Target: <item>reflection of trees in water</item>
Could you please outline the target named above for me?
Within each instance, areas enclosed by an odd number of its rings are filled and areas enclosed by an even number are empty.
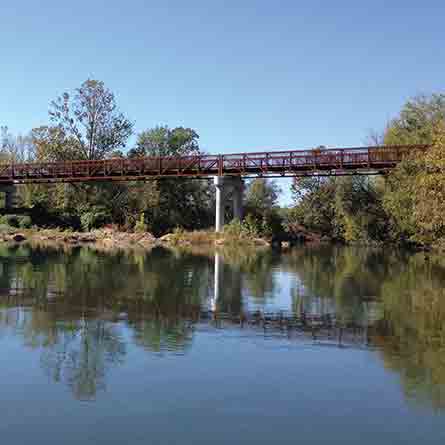
[[[406,396],[411,400],[432,405],[436,408],[445,408],[445,263],[442,257],[433,257],[426,262],[422,253],[412,256],[406,263],[392,264],[392,273],[382,285],[382,294],[385,313],[385,318],[380,331],[387,335],[382,335],[377,338],[385,366],[399,373]]]
[[[93,399],[98,390],[104,389],[106,372],[112,366],[122,363],[125,356],[125,345],[121,337],[120,331],[117,325],[100,319],[79,318],[83,315],[71,320],[60,320],[56,317],[54,312],[37,308],[33,309],[17,307],[0,311],[0,323],[2,330],[12,329],[16,335],[21,335],[26,346],[41,351],[41,364],[47,375],[57,382],[64,382],[68,384],[76,398],[84,400]]]
[[[256,303],[261,305],[266,303],[267,298],[273,299],[278,289],[278,284],[274,272],[274,268],[280,264],[280,256],[268,250],[247,250],[231,248],[226,248],[219,253],[222,259],[222,272],[220,282],[219,302],[218,309],[223,312],[227,312],[233,314],[238,314],[243,311],[243,298],[247,292],[250,298]]]
[[[323,245],[318,247],[308,247],[294,250],[283,258],[284,267],[296,272],[298,276],[296,280],[293,293],[294,307],[298,310],[309,307],[311,302],[318,301],[320,305],[334,308],[337,318],[346,322],[352,321],[357,322],[364,322],[366,307],[363,303],[369,300],[374,300],[379,298],[381,290],[381,283],[388,275],[391,261],[404,261],[399,257],[392,259],[390,255],[380,249],[344,247]],[[331,300],[331,305],[325,300]]]
[[[57,342],[51,345],[46,345],[41,356],[41,363],[47,374],[57,382],[64,381],[69,385],[75,397],[84,400],[94,399],[98,390],[105,389],[106,373],[110,367],[123,363],[125,355],[125,344],[116,325],[97,319],[95,320],[83,320],[78,329],[59,330],[59,337]]]
[[[193,328],[192,324],[188,321],[184,320],[154,319],[142,319],[131,324],[134,329],[134,339],[136,344],[141,346],[150,351],[159,353],[172,352],[183,352],[190,347],[192,342]]]
[[[52,379],[68,384],[77,398],[90,399],[106,385],[107,373],[125,359],[126,347],[124,333],[127,328],[134,343],[151,352],[163,353],[187,351],[193,341],[193,324],[199,320],[203,304],[214,291],[214,254],[198,255],[170,251],[100,253],[90,249],[74,249],[71,253],[21,246],[10,251],[0,246],[0,331],[12,328],[28,347],[40,350],[42,367]],[[243,295],[247,293],[259,304],[263,303],[265,294],[275,295],[279,285],[275,272],[278,268],[295,276],[294,312],[335,313],[340,322],[369,323],[371,343],[379,346],[385,366],[399,373],[407,397],[443,408],[445,403],[445,261],[437,256],[425,262],[423,254],[410,255],[373,249],[320,246],[316,248],[300,248],[279,256],[268,251],[245,254],[239,249],[221,251],[221,284],[216,305],[218,311],[236,315],[243,311]]]
[[[1,305],[6,309],[0,312],[0,325],[9,328],[22,337],[25,345],[41,351],[41,363],[47,374],[56,381],[68,384],[77,398],[86,399],[94,398],[97,391],[105,387],[106,375],[112,367],[121,364],[125,357],[125,343],[118,320],[123,317],[136,345],[154,352],[179,352],[187,350],[193,339],[192,322],[199,320],[202,304],[213,290],[214,257],[206,255],[197,256],[186,252],[173,252],[157,249],[149,253],[140,251],[103,253],[90,249],[73,249],[68,252],[45,248],[33,248],[24,245],[11,249],[0,250],[0,266],[3,272],[0,279],[2,292]],[[218,300],[219,310],[237,314],[242,310],[242,289],[246,284],[257,297],[273,289],[270,254],[255,255],[251,252],[244,256],[238,249],[236,253],[228,251],[224,253],[222,288]]]
[[[132,329],[135,343],[153,351],[166,350],[182,350],[190,344],[193,331],[184,324],[184,319],[193,320],[199,318],[201,297],[206,294],[209,284],[211,263],[206,257],[198,258],[185,254],[174,256],[166,251],[159,251],[148,254],[132,252],[113,255],[99,253],[89,249],[75,249],[69,254],[53,250],[21,248],[1,252],[1,266],[3,273],[1,279],[2,296],[0,302],[0,327],[11,329],[22,337],[26,346],[41,350],[41,363],[47,374],[56,381],[68,383],[77,399],[93,399],[97,391],[105,387],[106,375],[110,368],[123,362],[125,355],[125,342],[121,333],[121,325],[115,322],[123,315],[126,320],[125,326]]]
[[[436,407],[445,408],[445,259],[432,256],[426,262],[424,254],[409,255],[395,250],[389,252],[378,249],[323,247],[298,249],[283,258],[284,266],[296,271],[301,281],[295,287],[294,304],[296,312],[306,309],[317,298],[332,299],[338,319],[346,321],[367,321],[372,323],[371,342],[378,346],[386,367],[399,373],[406,396],[411,400],[431,404]]]

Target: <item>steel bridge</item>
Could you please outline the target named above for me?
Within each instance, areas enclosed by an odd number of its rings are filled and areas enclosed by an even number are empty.
[[[192,177],[237,176],[241,177],[268,176],[299,176],[365,174],[363,175],[383,174],[393,168],[412,150],[426,150],[429,146],[423,145],[383,146],[280,151],[215,155],[198,155],[179,157],[144,157],[131,159],[123,158],[114,158],[102,160],[84,160],[76,161],[9,163],[0,165],[0,184],[50,183],[67,182],[121,181],[147,180],[168,177]]]
[[[254,177],[295,177],[361,175],[369,175],[384,174],[391,170],[411,152],[427,150],[428,145],[401,145],[397,146],[379,146],[348,148],[319,148],[307,150],[274,151],[217,155],[199,155],[176,157],[113,158],[101,160],[89,160],[49,162],[0,163],[0,189],[5,195],[5,212],[16,208],[16,185],[32,183],[64,183],[120,181],[142,181],[165,178],[213,178],[216,189],[216,230],[221,231],[224,225],[224,217],[228,199],[232,200],[234,218],[242,219],[243,178]]]

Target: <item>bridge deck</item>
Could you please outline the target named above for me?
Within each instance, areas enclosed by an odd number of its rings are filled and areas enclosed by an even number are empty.
[[[201,155],[182,157],[147,157],[131,159],[119,158],[91,161],[41,162],[0,164],[0,183],[78,182],[121,180],[142,180],[166,177],[203,177],[228,175],[237,176],[297,176],[367,174],[381,174],[393,168],[412,150],[424,150],[428,147],[424,145],[413,145],[409,146],[385,146],[283,151],[218,155]]]

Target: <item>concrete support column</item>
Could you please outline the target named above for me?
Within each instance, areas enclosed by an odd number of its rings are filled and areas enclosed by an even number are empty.
[[[216,208],[215,231],[220,233],[223,229],[224,223],[225,197],[224,182],[224,177],[216,176],[218,177],[214,177],[214,183],[216,190]]]
[[[224,225],[224,213],[228,195],[228,192],[231,192],[233,207],[233,217],[242,220],[243,216],[243,199],[244,185],[241,177],[222,177],[218,176],[214,178],[214,183],[216,190],[216,215],[215,228],[216,232],[222,232]]]
[[[233,192],[233,215],[234,219],[243,220],[243,201],[244,185],[243,181],[241,177],[232,178]]]

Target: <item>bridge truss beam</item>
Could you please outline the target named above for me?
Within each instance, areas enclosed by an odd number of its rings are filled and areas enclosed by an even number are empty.
[[[429,147],[425,145],[413,145],[411,146],[387,146],[307,150],[277,151],[220,155],[201,155],[181,157],[147,157],[131,159],[115,158],[102,160],[14,163],[0,164],[0,183],[43,183],[66,182],[128,181],[178,177],[248,176],[312,176],[321,175],[328,176],[354,174],[381,174],[393,168],[413,150],[425,150]]]

